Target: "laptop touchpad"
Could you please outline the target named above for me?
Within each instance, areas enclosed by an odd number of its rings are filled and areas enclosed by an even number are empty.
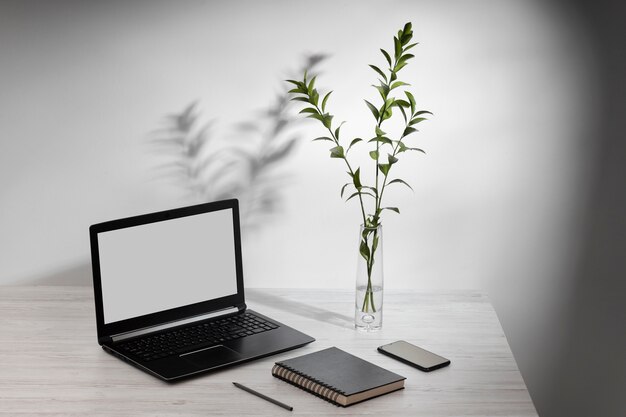
[[[212,347],[195,352],[182,355],[180,357],[203,369],[210,368],[234,362],[242,358],[242,356],[236,352],[222,345]]]

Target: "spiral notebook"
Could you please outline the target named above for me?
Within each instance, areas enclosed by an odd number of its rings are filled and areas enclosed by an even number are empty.
[[[385,394],[404,388],[404,382],[406,378],[357,357],[335,347],[331,347],[320,351],[276,363],[271,371],[274,376],[336,405],[345,407]]]

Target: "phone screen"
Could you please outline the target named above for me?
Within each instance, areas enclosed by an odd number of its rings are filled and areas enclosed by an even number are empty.
[[[398,341],[380,347],[379,350],[390,355],[411,363],[424,370],[429,370],[447,365],[449,364],[449,360],[405,341]]]

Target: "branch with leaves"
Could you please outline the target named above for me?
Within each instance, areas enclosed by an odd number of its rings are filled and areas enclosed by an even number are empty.
[[[380,50],[389,66],[386,72],[374,65],[369,66],[380,76],[378,85],[374,85],[382,100],[379,107],[366,100],[364,101],[375,119],[374,136],[366,142],[375,143],[375,148],[368,153],[375,163],[375,182],[373,186],[364,185],[361,178],[361,167],[354,168],[348,158],[351,149],[359,142],[363,142],[363,138],[352,138],[347,146],[340,139],[340,130],[344,122],[333,128],[333,116],[326,109],[332,90],[325,94],[320,103],[320,94],[315,86],[316,76],[307,81],[307,75],[305,71],[302,81],[286,80],[295,86],[289,92],[296,95],[290,100],[304,102],[308,105],[299,112],[320,121],[329,134],[312,140],[316,141],[331,141],[334,145],[330,150],[330,157],[343,160],[348,170],[348,174],[351,180],[342,187],[341,192],[342,197],[348,187],[354,187],[354,192],[346,199],[359,198],[363,223],[369,227],[375,227],[379,224],[383,210],[390,210],[399,213],[398,207],[383,207],[382,204],[385,188],[389,185],[396,183],[405,185],[411,188],[407,182],[401,179],[388,179],[392,166],[397,163],[401,153],[408,151],[416,151],[424,153],[423,149],[407,146],[405,139],[418,130],[414,126],[425,120],[424,115],[433,113],[425,110],[416,111],[416,102],[412,92],[403,90],[404,98],[393,97],[395,93],[410,85],[398,79],[398,74],[415,55],[406,52],[418,44],[410,43],[412,36],[411,23],[407,23],[394,39],[394,58],[384,49]],[[392,117],[394,109],[398,109],[404,120],[404,131],[397,140],[392,140],[382,129],[383,123]],[[363,197],[373,198],[374,210],[368,215]],[[386,152],[386,161],[382,156]]]
[[[340,135],[343,122],[334,127],[333,122],[334,116],[328,111],[327,107],[332,91],[327,92],[320,101],[320,94],[315,86],[317,76],[307,80],[306,70],[302,80],[286,80],[294,86],[289,92],[293,94],[292,101],[307,103],[300,113],[319,121],[327,131],[326,135],[313,139],[315,141],[330,141],[334,146],[329,149],[330,157],[343,160],[350,180],[341,187],[341,198],[348,189],[353,189],[346,201],[358,198],[364,229],[360,249],[360,253],[367,263],[369,278],[374,264],[374,255],[378,244],[377,229],[381,222],[381,216],[384,210],[400,213],[398,207],[382,206],[384,193],[388,185],[401,184],[413,189],[407,182],[400,178],[390,178],[390,172],[404,152],[413,151],[425,153],[422,149],[408,146],[405,139],[417,131],[415,126],[425,120],[425,115],[433,113],[425,110],[417,110],[414,95],[406,89],[411,85],[398,79],[398,74],[415,55],[407,52],[418,44],[411,42],[413,35],[410,21],[394,37],[393,58],[385,49],[380,49],[388,66],[385,70],[375,65],[368,65],[380,76],[378,85],[373,85],[380,95],[381,102],[378,106],[366,100],[365,101],[375,120],[373,137],[366,142],[376,146],[368,153],[374,164],[374,184],[368,185],[363,181],[361,168],[349,160],[350,152],[355,145],[366,141],[362,138],[343,139]],[[398,139],[391,139],[382,126],[393,117],[395,109],[402,115],[403,123],[402,133]],[[366,306],[376,312],[371,293],[371,280],[368,280],[368,289],[362,310],[367,311]],[[369,207],[365,201],[370,201]],[[400,91],[403,95],[397,96]]]

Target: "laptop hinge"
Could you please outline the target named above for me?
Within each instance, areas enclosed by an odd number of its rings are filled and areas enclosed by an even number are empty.
[[[117,342],[131,338],[151,333],[191,323],[217,317],[240,312],[240,305],[212,312],[192,317],[167,323],[135,330],[114,335],[108,338],[111,342]]]
[[[102,336],[104,337],[99,337],[98,340],[99,344],[102,345],[113,342],[112,341],[112,338],[109,336]]]
[[[236,306],[239,312],[242,312],[246,310],[247,309],[247,305],[244,303],[243,303],[236,305]]]

